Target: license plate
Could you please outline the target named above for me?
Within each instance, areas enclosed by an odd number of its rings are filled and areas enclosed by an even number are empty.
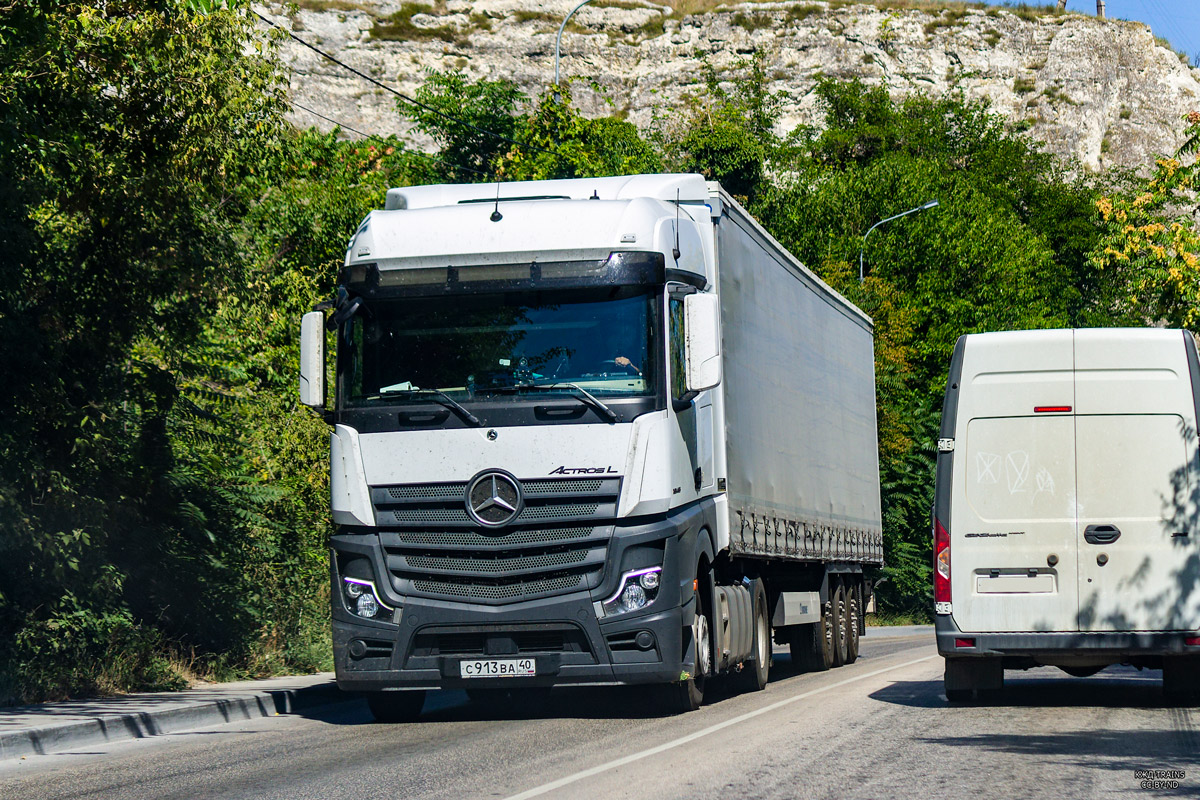
[[[532,676],[536,675],[534,658],[519,658],[515,659],[498,659],[464,660],[460,662],[460,674],[462,678],[491,678]]]

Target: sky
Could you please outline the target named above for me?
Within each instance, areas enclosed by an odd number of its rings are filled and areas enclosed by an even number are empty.
[[[1140,21],[1148,24],[1155,35],[1168,39],[1175,50],[1187,54],[1194,65],[1200,62],[1200,0],[1105,0],[1106,17]],[[1091,14],[1096,12],[1096,0],[1068,0],[1067,10]],[[1028,4],[1053,4],[1054,0],[1034,0]],[[1018,0],[1000,0],[1009,5],[1016,5]]]

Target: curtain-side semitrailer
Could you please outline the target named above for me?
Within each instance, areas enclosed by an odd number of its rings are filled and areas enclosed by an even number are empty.
[[[566,685],[659,684],[669,705],[684,712],[700,706],[707,682],[724,674],[750,691],[766,683],[774,638],[809,670],[853,662],[870,594],[869,568],[882,562],[871,320],[785,251],[725,191],[696,174],[391,189],[384,209],[370,213],[351,239],[335,302],[302,320],[301,401],[322,411],[331,425],[332,608],[337,684],[366,694],[378,720],[401,720],[419,715],[426,690],[460,687],[472,694]],[[336,336],[336,378],[331,409],[326,407],[324,349]]]

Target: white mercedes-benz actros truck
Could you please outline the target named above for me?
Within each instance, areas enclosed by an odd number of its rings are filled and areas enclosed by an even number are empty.
[[[535,182],[396,188],[352,236],[334,301],[303,318],[299,394],[331,423],[332,617],[337,682],[345,690],[365,693],[378,720],[407,720],[419,714],[426,690],[466,687],[474,698],[498,690],[589,684],[661,684],[663,697],[678,711],[698,708],[708,682],[722,675],[752,691],[766,683],[774,639],[810,670],[854,661],[872,574],[882,555],[871,320],[783,249],[721,188],[698,175],[667,174]],[[325,393],[327,338],[337,340],[332,408]]]

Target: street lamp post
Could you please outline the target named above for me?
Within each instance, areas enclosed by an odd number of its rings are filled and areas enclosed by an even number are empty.
[[[555,65],[554,78],[555,98],[558,98],[559,75],[560,59],[560,50],[561,38],[566,25],[571,18],[578,10],[593,0],[583,0],[568,13],[561,23],[557,33],[555,45]]]
[[[865,277],[864,268],[864,255],[867,238],[876,228],[886,223],[919,211],[931,209],[939,205],[939,201],[933,200],[921,205],[910,209],[879,221],[872,225],[864,235],[860,249],[860,283],[862,283]]]

